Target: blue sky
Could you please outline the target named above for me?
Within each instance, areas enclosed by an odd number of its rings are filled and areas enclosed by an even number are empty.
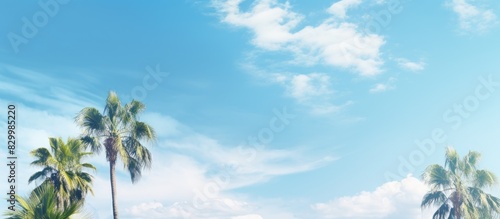
[[[141,118],[155,126],[159,139],[151,148],[154,154],[153,168],[136,184],[132,184],[124,171],[118,167],[118,185],[119,211],[122,218],[226,218],[231,219],[394,218],[429,218],[429,212],[420,210],[419,203],[427,188],[419,178],[426,165],[442,163],[445,146],[452,145],[462,154],[472,149],[483,153],[482,165],[500,175],[498,155],[500,151],[500,67],[498,63],[500,28],[499,23],[500,3],[490,0],[449,0],[435,1],[381,0],[302,1],[296,0],[242,0],[118,2],[41,0],[36,2],[2,2],[0,12],[0,104],[4,115],[8,104],[13,103],[18,106],[19,170],[18,193],[25,194],[35,185],[27,185],[27,178],[34,172],[28,152],[37,147],[48,146],[48,137],[76,137],[80,132],[72,118],[86,105],[102,109],[107,92],[114,89],[124,101],[139,99],[147,105],[147,111]],[[96,194],[88,198],[86,209],[96,218],[111,218],[111,201],[105,157],[91,158],[98,168],[94,183]],[[5,116],[0,126],[6,128]],[[491,193],[500,195],[496,187]],[[3,147],[0,156],[6,157]]]

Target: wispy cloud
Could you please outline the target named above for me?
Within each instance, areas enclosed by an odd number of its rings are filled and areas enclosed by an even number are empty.
[[[154,116],[145,116],[144,119],[153,125],[158,124],[174,123],[168,127],[179,127],[181,130],[174,130],[169,128],[164,132],[173,133],[178,133],[178,135],[162,134],[163,130],[159,132],[159,136],[172,136],[160,139],[159,144],[166,150],[177,153],[188,154],[190,158],[198,162],[209,165],[205,171],[213,173],[223,173],[231,176],[230,182],[226,185],[224,189],[231,189],[264,182],[273,177],[312,170],[323,166],[336,159],[330,156],[309,156],[306,150],[302,148],[296,148],[290,147],[286,150],[279,150],[273,149],[271,145],[248,144],[234,145],[222,145],[217,140],[196,132],[167,116],[161,116],[157,114]],[[250,153],[244,149],[251,149]]]
[[[395,84],[397,80],[396,78],[392,77],[391,77],[384,83],[378,83],[373,86],[369,91],[371,93],[377,93],[384,92],[390,90],[395,89]]]
[[[425,69],[426,63],[422,61],[415,62],[407,59],[401,58],[400,58],[395,59],[395,60],[399,66],[403,69],[414,72],[421,71]]]
[[[370,90],[369,89],[370,93],[377,93],[389,90],[389,89],[393,89],[388,85],[383,83],[379,83],[375,84]]]
[[[458,15],[459,25],[462,30],[468,32],[478,32],[476,31],[482,32],[488,29],[497,23],[497,17],[495,13],[491,10],[482,8],[476,5],[473,5],[470,1],[466,0],[452,0],[449,4],[453,11]]]
[[[277,73],[269,72],[264,69],[260,69],[257,65],[253,64],[254,58],[250,55],[242,65],[243,68],[258,78],[267,82],[280,85],[284,90],[284,95],[296,101],[300,105],[305,106],[312,115],[328,115],[339,112],[346,107],[352,104],[352,101],[346,101],[339,103],[335,103],[335,95],[336,91],[333,89],[331,76],[329,74],[316,72],[310,73],[302,73],[280,72]]]
[[[88,91],[88,88],[79,83],[61,78],[52,78],[41,72],[0,63],[0,91],[0,95],[8,99],[16,98],[23,100],[28,105],[32,106],[37,105],[45,107],[47,109],[52,109],[56,110],[60,113],[74,115],[85,106],[94,106],[96,95]]]

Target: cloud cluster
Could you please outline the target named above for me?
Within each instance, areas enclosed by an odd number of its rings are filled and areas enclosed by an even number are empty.
[[[318,203],[311,206],[322,218],[339,219],[354,219],[383,218],[387,219],[410,218],[416,219],[421,218],[423,214],[428,215],[427,211],[423,213],[419,207],[422,198],[428,189],[425,184],[418,179],[412,176],[408,176],[400,181],[389,182],[380,186],[373,191],[365,191],[353,196],[347,196],[338,198],[325,203]]]
[[[248,28],[253,34],[252,43],[259,48],[272,51],[282,51],[294,54],[296,63],[315,64],[323,64],[352,70],[363,76],[373,76],[381,73],[382,62],[380,48],[384,45],[385,41],[381,35],[365,33],[357,24],[346,21],[346,10],[361,3],[359,0],[344,0],[335,3],[327,10],[337,19],[329,18],[315,26],[310,25],[300,28],[298,25],[305,17],[293,11],[289,3],[280,3],[276,0],[257,0],[248,11],[242,11],[240,5],[244,0],[231,0],[223,1],[215,0],[215,5],[222,17],[223,22],[234,26]]]
[[[484,9],[478,6],[474,5],[467,0],[453,0],[448,4],[454,12],[458,15],[459,25],[462,30],[468,32],[483,32],[491,27],[497,23],[497,17],[495,13],[490,9]]]

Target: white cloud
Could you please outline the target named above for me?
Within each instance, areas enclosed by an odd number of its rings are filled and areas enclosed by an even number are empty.
[[[310,108],[311,113],[315,115],[326,115],[340,111],[343,108],[351,104],[350,102],[340,105],[335,105],[330,102],[335,91],[331,90],[330,76],[323,73],[311,73],[309,74],[298,74],[289,76],[282,74],[275,74],[276,80],[284,86],[286,90],[286,95],[292,97],[301,104],[305,105]]]
[[[406,70],[414,72],[421,71],[425,69],[426,63],[422,61],[416,62],[411,61],[403,58],[398,58],[396,59],[395,59],[398,65],[402,68]]]
[[[133,206],[130,210],[131,213],[134,214],[139,214],[144,212],[145,211],[155,210],[156,209],[163,208],[163,204],[162,204],[158,202],[151,202],[147,203],[142,203],[138,205]],[[154,215],[152,215],[150,216],[154,217]],[[149,215],[151,214],[147,214]]]
[[[238,216],[231,218],[233,219],[263,219],[262,216],[253,214],[254,215],[250,215]]]
[[[349,8],[358,6],[358,5],[362,3],[362,0],[341,0],[333,4],[328,8],[328,12],[338,17],[343,19],[346,18],[346,12]]]
[[[420,208],[420,202],[427,190],[426,185],[415,177],[409,176],[399,181],[395,181],[386,183],[377,188],[373,191],[365,191],[353,196],[341,197],[325,203],[319,203],[312,205],[312,208],[319,213],[322,218],[341,219],[347,219],[354,218],[358,219],[373,218],[384,218],[388,219],[409,218],[417,219],[422,218],[422,212]]]
[[[385,43],[384,38],[376,34],[366,34],[356,24],[343,21],[336,21],[328,18],[316,26],[297,27],[304,17],[292,11],[289,3],[282,4],[275,0],[258,0],[248,12],[241,12],[240,7],[241,0],[214,0],[216,7],[222,16],[222,21],[237,27],[244,27],[250,29],[254,36],[252,41],[255,46],[263,49],[289,52],[294,55],[294,62],[298,64],[305,64],[309,65],[324,64],[351,70],[363,76],[373,76],[381,73],[383,61],[380,56],[380,49]],[[339,13],[346,8],[358,4],[354,1],[340,1],[337,6],[332,5],[334,13]]]
[[[378,83],[373,86],[369,91],[371,93],[378,93],[394,89],[395,87],[395,83],[397,80],[396,78],[392,77],[391,77],[386,81],[388,82],[382,83]]]
[[[156,219],[170,219],[174,218],[179,219],[205,219],[228,218],[233,218],[233,216],[244,214],[249,211],[250,206],[246,203],[227,198],[222,198],[220,199],[212,199],[205,201],[203,206],[195,206],[190,202],[177,202],[166,206],[159,202],[146,202],[135,205],[125,210],[125,217],[137,219],[147,219],[151,218]]]
[[[461,29],[468,32],[472,32],[476,31],[483,32],[489,28],[497,22],[497,18],[495,14],[492,10],[483,9],[468,2],[468,0],[451,0],[450,6],[454,12],[458,15],[459,23]]]
[[[318,26],[309,26],[305,27],[296,33],[296,44],[289,46],[297,53],[298,60],[302,60],[306,57],[311,57],[307,61],[313,63],[321,62],[325,64],[347,69],[351,69],[363,76],[374,76],[383,72],[381,68],[383,61],[381,58],[380,49],[385,43],[383,36],[375,34],[364,34],[356,24],[345,22],[338,22],[326,21]]]
[[[375,84],[374,87],[369,90],[372,93],[376,93],[385,91],[389,89],[389,86],[387,84],[379,83],[377,84]]]
[[[225,14],[223,21],[230,24],[237,26],[249,28],[255,33],[255,37],[252,42],[259,47],[271,50],[276,50],[282,48],[283,45],[292,40],[293,35],[290,31],[299,23],[302,18],[301,16],[291,11],[289,3],[283,4],[279,4],[272,0],[263,0],[259,1],[255,4],[250,12],[240,12],[239,4],[244,0],[227,0],[229,1],[222,2],[216,1],[215,4],[221,12]]]
[[[301,74],[295,75],[290,78],[289,83],[285,86],[287,86],[287,91],[288,95],[300,101],[306,101],[314,97],[326,95],[333,93],[330,89],[330,79],[328,75],[316,73],[311,74]]]

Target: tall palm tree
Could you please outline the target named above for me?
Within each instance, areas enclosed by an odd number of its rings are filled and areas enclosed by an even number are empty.
[[[110,171],[110,180],[112,195],[112,199],[113,215],[114,219],[118,219],[118,213],[116,195],[116,186],[115,167],[119,157],[130,174],[132,183],[137,182],[141,175],[142,170],[151,167],[152,157],[150,152],[144,144],[146,142],[151,142],[156,140],[155,132],[151,126],[143,122],[139,121],[139,116],[145,109],[145,105],[138,101],[134,100],[124,105],[122,105],[116,93],[111,91],[107,97],[105,106],[102,114],[96,109],[92,107],[83,108],[77,116],[76,121],[83,130],[82,140],[95,152],[99,153],[104,148],[109,165]]]
[[[439,207],[433,215],[433,219],[475,219],[479,218],[483,219],[499,217],[500,209],[500,199],[487,193],[483,190],[491,187],[497,183],[497,177],[490,171],[476,168],[481,156],[478,152],[471,151],[461,159],[455,149],[450,147],[446,149],[445,157],[445,167],[437,164],[428,166],[423,174],[423,178],[426,184],[430,186],[430,191],[424,196],[421,205],[422,208],[433,206]]]
[[[73,202],[63,208],[58,208],[57,206],[58,198],[54,190],[55,189],[51,183],[44,183],[44,184],[36,188],[31,193],[27,199],[16,195],[17,206],[15,211],[8,210],[4,215],[8,219],[71,219],[78,215],[78,219],[90,218],[90,215],[82,214],[83,200]]]
[[[54,187],[57,200],[57,208],[65,208],[72,202],[83,200],[88,192],[93,194],[92,187],[92,176],[84,170],[97,170],[92,164],[82,162],[84,158],[92,154],[92,152],[86,152],[84,146],[80,140],[69,138],[66,143],[60,138],[49,138],[50,147],[50,151],[46,148],[39,148],[31,151],[31,155],[35,157],[35,161],[30,164],[42,168],[42,170],[35,172],[29,179],[29,183],[36,181],[44,181],[41,185],[49,183]]]

